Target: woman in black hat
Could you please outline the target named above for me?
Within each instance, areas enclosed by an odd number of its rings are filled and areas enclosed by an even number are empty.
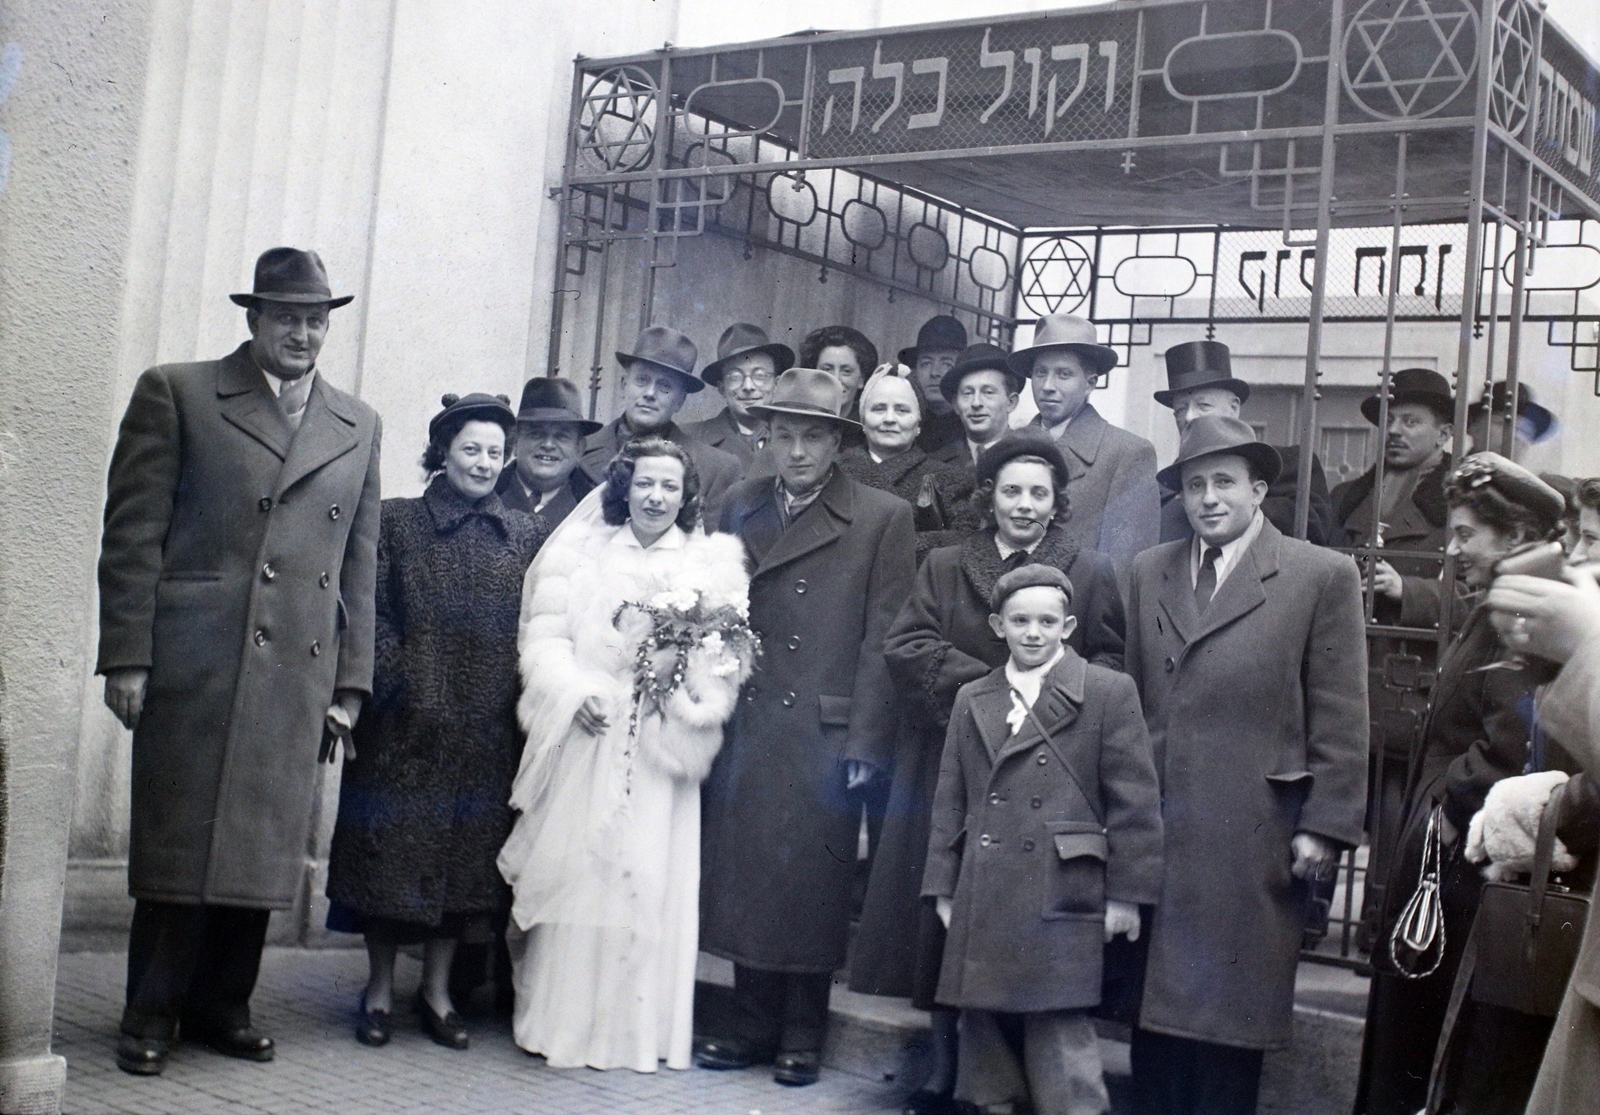
[[[885,641],[885,658],[911,710],[897,751],[887,813],[854,946],[851,987],[866,993],[912,997],[914,1005],[934,1012],[935,1070],[928,1083],[911,1099],[906,1110],[920,1114],[953,1109],[955,1012],[934,1006],[945,932],[931,905],[920,898],[940,756],[957,689],[1007,661],[1007,645],[988,624],[992,587],[1003,573],[1022,564],[1041,563],[1062,570],[1075,586],[1070,611],[1078,623],[1068,643],[1089,662],[1120,670],[1124,661],[1125,615],[1113,568],[1106,556],[1078,548],[1061,527],[1068,514],[1066,462],[1054,441],[1041,431],[1016,431],[987,450],[978,461],[972,503],[985,525],[958,544],[934,549],[920,567],[912,593]]]
[[[1553,743],[1542,757],[1532,754],[1523,707],[1541,677],[1507,653],[1479,600],[1493,579],[1496,564],[1517,547],[1558,537],[1564,510],[1563,497],[1527,470],[1495,453],[1477,453],[1465,459],[1445,482],[1450,552],[1472,611],[1440,661],[1419,749],[1411,763],[1404,816],[1388,860],[1392,865],[1371,963],[1375,970],[1371,986],[1356,1115],[1412,1115],[1425,1105],[1436,1044],[1483,883],[1478,865],[1465,858],[1468,826],[1494,784],[1530,769],[1576,769]],[[1493,1043],[1452,1068],[1445,1108],[1482,1115],[1522,1112],[1538,1061],[1520,1073],[1494,1055]],[[1469,1004],[1456,1032],[1497,1032],[1504,1042],[1543,1042],[1544,1034],[1530,1034],[1529,1026]],[[1422,873],[1437,863],[1442,939],[1417,930],[1412,915],[1423,910]],[[1527,1019],[1533,1030],[1548,1032],[1548,1020]]]
[[[541,517],[506,509],[495,492],[516,418],[504,396],[443,396],[444,409],[432,420],[422,466],[430,481],[421,498],[383,501],[378,546],[375,665],[372,697],[354,732],[354,748],[345,763],[329,867],[330,929],[365,933],[371,967],[355,1036],[366,1045],[383,1045],[389,1040],[395,954],[400,943],[424,944],[424,973],[416,1007],[435,1042],[462,1050],[469,1040],[449,996],[448,977],[457,942],[489,942],[496,917],[509,906],[509,893],[496,868],[496,857],[511,828],[510,791],[522,747],[515,711],[519,692],[516,636],[524,572],[549,531]]]

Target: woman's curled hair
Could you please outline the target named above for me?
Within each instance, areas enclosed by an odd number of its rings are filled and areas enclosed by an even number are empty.
[[[800,366],[804,368],[816,368],[823,350],[830,347],[847,347],[855,354],[860,372],[864,380],[878,366],[879,360],[877,348],[864,334],[850,327],[841,325],[830,325],[813,330],[800,342],[798,354]]]
[[[1055,514],[1052,522],[1060,525],[1070,519],[1070,502],[1067,490],[1051,463],[1043,457],[1026,454],[1017,456],[1003,463],[994,478],[986,479],[976,487],[970,498],[971,504],[986,530],[997,530],[997,522],[994,510],[994,496],[997,478],[1012,464],[1025,463],[1044,465],[1050,473],[1055,496]]]
[[[480,411],[465,410],[460,413],[440,422],[434,430],[420,461],[425,476],[430,477],[444,469],[451,446],[463,427],[470,421],[493,421],[505,430],[505,450],[509,452],[516,428],[515,419],[507,420],[499,416],[491,417]]]
[[[686,531],[694,530],[701,511],[700,480],[692,458],[684,448],[667,438],[652,435],[634,438],[625,444],[607,465],[601,499],[603,520],[609,525],[620,526],[629,520],[628,497],[637,461],[651,457],[671,457],[683,465],[683,503],[675,521],[677,526]]]
[[[1519,534],[1522,542],[1547,541],[1559,537],[1563,528],[1562,521],[1509,497],[1493,483],[1474,482],[1457,471],[1448,476],[1445,485],[1446,502],[1450,508],[1466,507],[1484,524],[1502,535],[1515,536]]]

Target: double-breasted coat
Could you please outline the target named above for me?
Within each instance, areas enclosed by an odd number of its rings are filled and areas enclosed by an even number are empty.
[[[959,688],[1007,662],[1008,644],[988,625],[989,601],[996,581],[1006,570],[991,530],[969,534],[958,544],[934,549],[919,568],[913,590],[889,632],[884,652],[905,711],[897,742],[887,807],[852,951],[851,987],[865,993],[911,997],[918,1005],[931,1006],[939,970],[944,930],[920,897],[934,798],[950,713]],[[1066,572],[1075,589],[1070,613],[1078,622],[1067,644],[1091,662],[1117,671],[1123,667],[1125,616],[1113,569],[1105,556],[1077,548],[1059,527],[1052,526],[1028,559]]]
[[[692,457],[699,480],[703,522],[708,533],[719,520],[722,504],[729,490],[744,475],[738,457],[709,445],[675,423],[669,423],[664,429],[651,432],[681,446]],[[579,465],[595,484],[603,483],[608,463],[634,435],[629,430],[623,417],[619,417],[588,437]]]
[[[355,730],[356,758],[344,763],[327,889],[328,897],[361,915],[437,927],[446,914],[486,914],[506,907],[509,898],[495,860],[511,829],[510,795],[523,746],[515,714],[519,693],[517,630],[524,575],[549,529],[542,517],[506,509],[495,494],[470,502],[439,475],[420,498],[384,500],[378,551],[374,694]]]
[[[1069,649],[1045,677],[1030,717],[1014,734],[1007,720],[1013,701],[1004,666],[962,687],[956,699],[944,748],[922,892],[927,897],[952,897],[951,918],[937,998],[947,1006],[1006,1012],[1031,1012],[1086,1009],[1101,999],[1104,913],[1107,900],[1153,905],[1161,894],[1162,824],[1154,764],[1135,686],[1125,674],[1090,664]]]
[[[290,425],[265,378],[243,345],[222,360],[155,367],[140,375],[121,425],[110,466],[99,578],[101,627],[97,671],[139,666],[150,669],[145,705],[133,737],[129,890],[134,897],[154,901],[287,909],[299,893],[319,776],[317,760],[324,718],[335,689],[371,691],[375,549],[379,520],[379,418],[371,408],[316,376],[298,430]]]
[[[701,948],[749,967],[799,973],[833,972],[845,958],[860,818],[860,798],[846,792],[845,760],[861,760],[885,769],[891,761],[898,707],[883,654],[884,637],[909,592],[915,567],[912,508],[895,496],[859,484],[835,468],[817,498],[784,529],[774,478],[747,479],[729,492],[721,528],[742,538],[751,570],[750,623],[763,640],[763,652],[725,732],[725,743],[703,787]]]
[[[1124,585],[1133,556],[1160,542],[1160,489],[1156,479],[1156,453],[1151,442],[1109,423],[1090,403],[1086,403],[1057,440],[1067,463],[1070,516],[1064,525],[1069,537],[1083,549],[1097,551],[1109,557]]]
[[[1362,837],[1367,763],[1366,655],[1358,570],[1349,557],[1285,537],[1268,521],[1223,581],[1203,616],[1197,611],[1190,571],[1191,542],[1168,542],[1136,558],[1130,586],[1127,669],[1138,685],[1161,784],[1165,837],[1163,890],[1151,928],[1140,1024],[1145,1029],[1201,1041],[1253,1049],[1281,1048],[1290,1037],[1295,972],[1304,921],[1306,890],[1292,879],[1290,842],[1302,830],[1353,847]]]

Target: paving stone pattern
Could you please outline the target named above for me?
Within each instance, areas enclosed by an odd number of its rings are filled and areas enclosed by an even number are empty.
[[[126,963],[121,953],[70,953],[60,956],[54,1049],[69,1061],[64,1115],[213,1115],[219,1113],[329,1112],[338,1115],[477,1115],[483,1113],[570,1115],[689,1112],[734,1115],[785,1115],[789,1113],[871,1113],[897,1110],[904,1091],[889,1082],[828,1070],[817,1085],[798,1090],[774,1085],[768,1068],[733,1073],[554,1070],[514,1046],[505,1021],[488,1018],[469,1019],[473,1048],[461,1053],[433,1045],[410,1012],[397,1012],[395,1038],[385,1049],[370,1049],[356,1043],[352,1031],[356,999],[367,974],[364,951],[268,948],[253,1005],[255,1021],[277,1044],[277,1060],[265,1065],[232,1060],[195,1045],[177,1045],[163,1077],[138,1079],[115,1068],[114,1052]],[[408,996],[420,975],[420,966],[402,957],[397,989]]]

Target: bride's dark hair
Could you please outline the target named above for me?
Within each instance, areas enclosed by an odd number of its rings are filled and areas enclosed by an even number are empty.
[[[650,457],[669,457],[679,461],[684,468],[684,501],[675,521],[683,531],[692,531],[698,522],[701,508],[699,476],[691,456],[677,443],[659,436],[642,436],[628,441],[607,466],[601,500],[603,520],[609,525],[619,526],[629,520],[628,495],[637,461]]]

